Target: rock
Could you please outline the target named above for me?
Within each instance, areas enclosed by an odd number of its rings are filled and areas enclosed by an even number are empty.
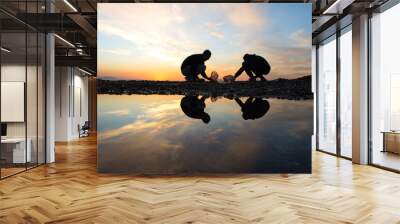
[[[231,98],[245,96],[289,99],[297,100],[306,99],[313,99],[313,94],[311,91],[311,76],[307,76],[295,79],[281,79],[264,82],[235,81],[230,83],[225,82],[231,80],[232,78],[224,78],[224,83],[214,82],[196,82],[174,81],[146,81],[124,80],[107,80],[97,79],[97,94],[139,94],[184,95],[192,94],[195,95],[206,95],[214,97],[223,96]],[[210,99],[213,101],[216,99]]]
[[[228,75],[223,77],[224,82],[229,83],[233,82],[234,80],[234,76],[232,75]]]
[[[216,102],[218,99],[218,97],[214,96],[211,97],[211,102]]]
[[[218,80],[218,76],[219,76],[217,72],[216,71],[212,71],[210,77],[211,80],[216,81]]]

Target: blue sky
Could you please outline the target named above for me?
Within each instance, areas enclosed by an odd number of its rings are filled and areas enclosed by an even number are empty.
[[[98,5],[98,69],[100,78],[155,80],[183,80],[179,70],[181,62],[188,56],[195,53],[200,53],[205,49],[211,49],[212,57],[206,62],[208,75],[211,71],[217,71],[221,77],[233,73],[240,67],[244,53],[253,53],[263,56],[270,62],[272,69],[266,79],[285,78],[294,78],[311,74],[311,4],[279,3],[221,3],[217,4],[191,3],[163,3],[159,4],[151,3],[132,3],[122,4],[104,3]],[[241,78],[247,80],[244,73]]]

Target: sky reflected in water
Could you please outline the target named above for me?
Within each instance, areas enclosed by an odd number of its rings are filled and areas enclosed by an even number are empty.
[[[185,96],[145,95],[98,95],[98,171],[103,172],[115,172],[153,174],[239,173],[311,173],[311,145],[313,106],[313,100],[300,101],[271,99],[253,99],[243,98],[232,100],[224,98],[212,99],[204,99],[204,112],[209,115],[208,123],[203,120],[189,117],[184,105],[193,105],[202,108],[201,104],[194,99],[187,104],[182,102]],[[195,109],[195,117],[201,117]],[[246,103],[251,106],[243,109]]]

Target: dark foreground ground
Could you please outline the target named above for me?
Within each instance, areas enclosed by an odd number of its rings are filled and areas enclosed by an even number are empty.
[[[97,92],[100,94],[138,94],[183,95],[204,95],[215,96],[238,97],[247,96],[273,98],[298,100],[303,99],[312,99],[313,97],[311,90],[311,76],[306,76],[296,79],[278,79],[266,82],[255,82],[239,81],[231,83],[201,82],[201,83],[177,81],[128,81],[122,80],[118,81],[104,80],[99,79],[97,83]]]

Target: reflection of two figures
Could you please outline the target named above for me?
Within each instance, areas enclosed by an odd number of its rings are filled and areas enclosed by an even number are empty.
[[[206,105],[205,101],[209,96],[188,95],[188,96],[183,97],[180,104],[183,112],[189,117],[195,119],[201,119],[205,123],[209,123],[211,118],[209,114],[205,111]],[[235,100],[240,107],[242,112],[242,116],[244,120],[252,119],[252,120],[260,118],[264,116],[268,111],[270,107],[269,102],[265,99],[257,97],[248,97],[244,102],[239,98],[235,98]]]

